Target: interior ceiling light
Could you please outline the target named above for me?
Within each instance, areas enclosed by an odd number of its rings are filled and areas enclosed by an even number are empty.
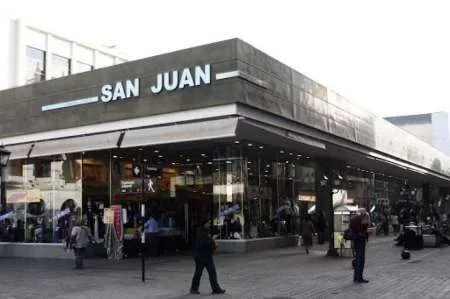
[[[259,146],[260,149],[263,149],[265,147],[263,146]]]
[[[159,153],[159,150],[154,150],[154,153]]]
[[[235,144],[239,144],[240,142],[236,140],[237,141],[234,141]]]

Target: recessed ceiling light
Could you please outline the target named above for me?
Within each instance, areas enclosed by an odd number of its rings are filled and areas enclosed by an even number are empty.
[[[293,154],[294,153],[290,153],[288,154],[292,156]]]
[[[227,164],[232,164],[232,161],[226,161]]]
[[[248,147],[252,147],[254,145],[252,143],[248,143]]]
[[[259,146],[260,149],[263,149],[265,147],[263,146]]]
[[[119,157],[115,155],[111,156],[115,159],[117,159]]]
[[[163,158],[163,155],[158,155],[158,158]]]
[[[188,158],[187,157],[186,162],[190,162],[192,160]]]
[[[267,164],[266,167],[270,167],[270,164]]]
[[[310,159],[309,155],[308,157],[307,155],[306,159]]]
[[[211,161],[206,164],[211,165],[214,163],[212,162]]]
[[[143,159],[144,162],[147,162],[147,159]]]
[[[236,140],[234,143],[237,144],[241,143],[240,142]]]
[[[297,154],[297,157],[302,157],[302,155],[301,154]]]
[[[248,161],[248,164],[252,164],[252,161]]]
[[[206,157],[206,154],[202,153],[201,155],[202,157]]]
[[[286,153],[282,150],[280,150],[280,154],[283,154]]]
[[[142,148],[138,148],[139,151],[142,151],[144,149]]]
[[[154,153],[159,153],[159,150],[154,150]]]

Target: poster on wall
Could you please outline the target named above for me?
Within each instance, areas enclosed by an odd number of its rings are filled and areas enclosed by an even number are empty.
[[[114,224],[114,212],[111,208],[108,208],[104,209],[104,218],[103,220],[104,224]]]

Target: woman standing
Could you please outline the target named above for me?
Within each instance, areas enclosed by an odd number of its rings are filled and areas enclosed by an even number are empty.
[[[313,228],[313,224],[311,218],[309,214],[306,214],[303,221],[302,226],[302,235],[303,245],[305,248],[306,254],[309,254],[309,249],[312,245]]]

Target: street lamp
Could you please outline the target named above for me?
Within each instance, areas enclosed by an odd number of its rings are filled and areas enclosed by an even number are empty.
[[[334,232],[335,228],[334,223],[334,210],[333,195],[338,193],[341,191],[335,189],[342,186],[343,177],[339,174],[334,174],[331,180],[325,174],[320,182],[321,186],[329,188],[330,192],[331,201],[330,206],[330,216],[329,231],[330,235],[329,240],[329,248],[327,254],[327,256],[335,257],[339,256],[338,252],[334,246]]]
[[[11,153],[8,151],[2,146],[0,146],[0,173],[1,177],[0,188],[0,198],[1,211],[2,213],[6,206],[6,169],[10,156]]]

